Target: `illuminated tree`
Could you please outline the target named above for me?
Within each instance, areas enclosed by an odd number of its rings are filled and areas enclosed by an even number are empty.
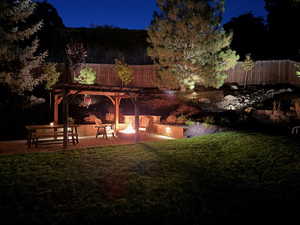
[[[133,77],[133,71],[124,61],[124,60],[115,59],[115,70],[122,82],[122,85],[128,85],[131,81],[132,83]]]
[[[243,63],[242,61],[242,68],[245,72],[246,74],[245,76],[244,89],[247,85],[248,73],[253,70],[254,66],[255,66],[255,62],[252,60],[251,55],[252,54],[247,54],[245,59]]]
[[[60,72],[58,72],[56,68],[56,64],[54,63],[46,63],[48,64],[44,64],[41,69],[42,69],[42,74],[44,74],[46,83],[45,86],[46,89],[49,90],[53,87],[52,86],[58,82],[60,76]]]
[[[84,67],[86,68],[81,69],[80,74],[79,76],[75,76],[74,79],[76,81],[81,84],[85,84],[90,85],[94,84],[96,79],[96,73],[93,69],[89,67]]]
[[[153,59],[159,70],[159,79],[166,85],[170,87],[179,87],[184,91],[186,88],[193,89],[197,83],[207,87],[218,88],[222,86],[227,76],[226,71],[234,66],[239,58],[234,51],[230,50],[229,47],[232,38],[232,34],[226,34],[220,25],[221,17],[223,9],[223,0],[216,1],[206,0],[199,1],[193,0],[156,0],[161,13],[155,13],[153,22],[148,31],[150,47],[148,51],[149,56]]]
[[[16,93],[21,94],[25,91],[30,91],[44,80],[46,77],[39,74],[35,74],[34,70],[40,66],[47,54],[46,51],[37,55],[38,44],[38,40],[33,38],[33,35],[42,27],[42,22],[39,22],[33,25],[28,25],[27,21],[34,11],[35,5],[31,0],[22,0],[18,1],[2,0],[0,2],[0,83],[8,85],[10,87],[11,91]]]

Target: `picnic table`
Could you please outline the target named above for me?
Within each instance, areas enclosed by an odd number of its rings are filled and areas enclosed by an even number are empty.
[[[28,148],[30,148],[32,144],[34,144],[36,148],[39,142],[40,143],[44,141],[51,142],[58,141],[58,137],[63,137],[63,129],[64,125],[62,124],[55,124],[53,125],[27,125],[26,128],[28,132],[27,141]],[[68,134],[68,141],[70,136],[71,139],[73,144],[79,143],[77,129],[79,125],[71,124],[69,124],[68,127],[67,136]]]

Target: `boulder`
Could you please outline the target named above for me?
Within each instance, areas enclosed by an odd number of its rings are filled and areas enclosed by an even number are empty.
[[[211,100],[207,98],[199,98],[198,101],[200,103],[210,104],[211,102]]]
[[[228,95],[224,97],[224,100],[227,101],[236,101],[239,99],[237,97],[230,95]]]
[[[45,103],[46,102],[44,98],[39,98],[33,95],[31,95],[29,101],[30,99],[30,104],[32,105],[36,105]]]
[[[177,117],[174,115],[170,115],[166,118],[166,122],[171,124],[175,124],[177,120]]]

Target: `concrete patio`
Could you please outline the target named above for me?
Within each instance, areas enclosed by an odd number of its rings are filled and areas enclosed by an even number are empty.
[[[37,148],[33,146],[30,148],[28,148],[26,140],[6,141],[0,141],[0,154],[21,154],[37,152],[53,152],[67,150],[82,149],[87,148],[98,147],[118,145],[122,145],[133,144],[135,143],[134,139],[117,137],[115,138],[111,137],[107,139],[101,137],[96,139],[95,136],[91,136],[87,137],[79,137],[79,144],[74,145],[70,142],[66,149],[63,148],[62,143],[51,143],[39,144]],[[145,133],[140,135],[139,142],[150,142],[167,140],[174,139],[169,137],[153,134]]]

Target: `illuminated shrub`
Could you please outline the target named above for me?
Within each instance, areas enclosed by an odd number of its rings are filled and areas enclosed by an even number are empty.
[[[76,77],[74,77],[74,80],[81,84],[86,84],[91,85],[95,83],[96,77],[96,73],[93,69],[89,67],[87,67],[83,68],[80,72],[80,75]]]

